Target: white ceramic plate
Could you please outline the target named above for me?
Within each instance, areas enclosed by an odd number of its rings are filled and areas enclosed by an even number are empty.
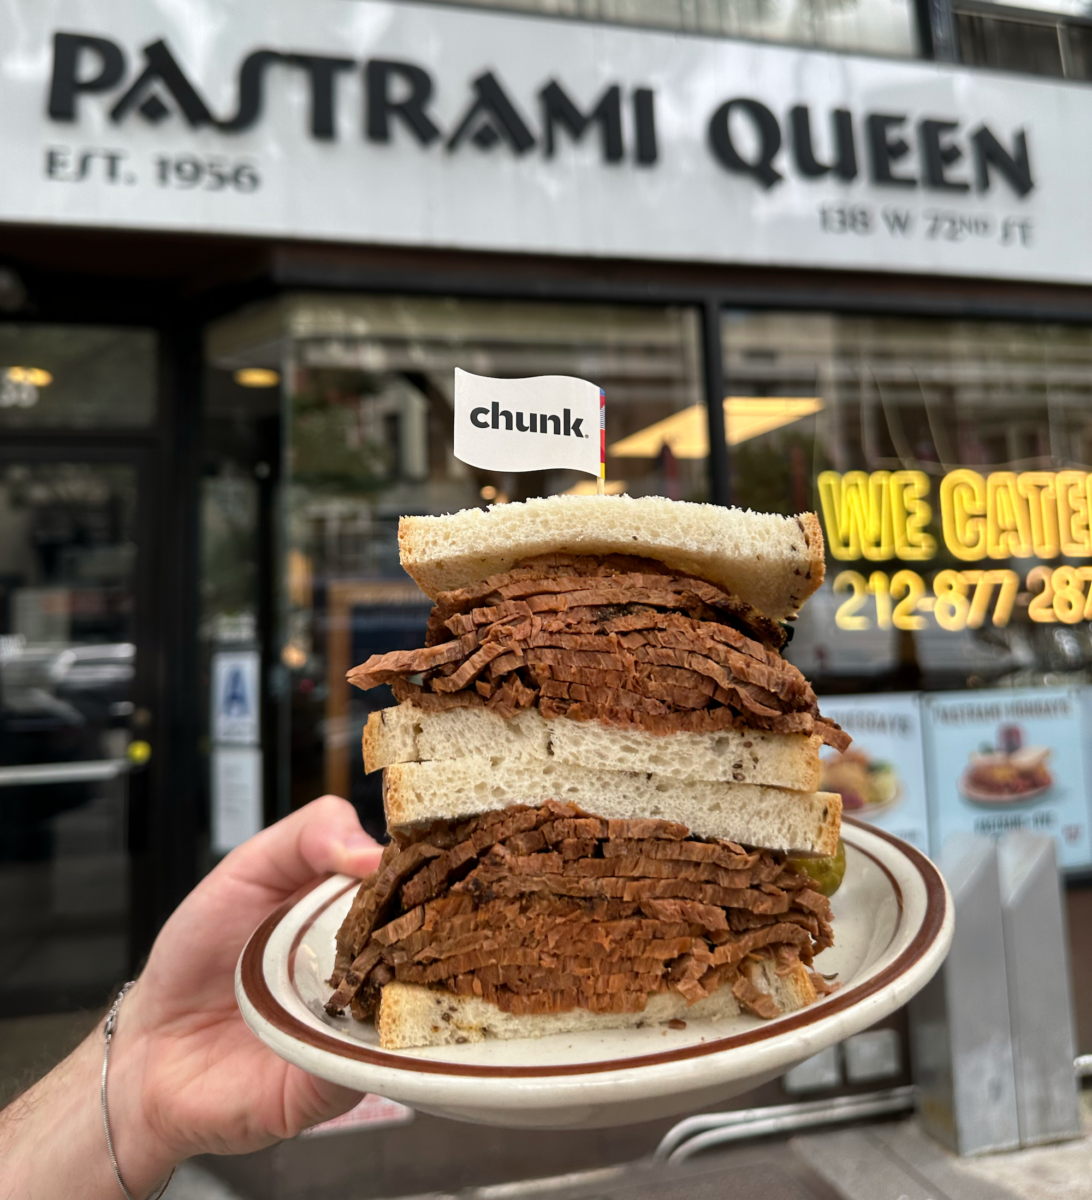
[[[301,899],[276,911],[256,930],[240,958],[235,988],[242,1015],[256,1034],[284,1059],[330,1081],[391,1098],[426,1112],[493,1125],[564,1128],[615,1125],[671,1115],[722,1101],[784,1072],[802,1060],[864,1028],[901,1006],[935,974],[948,950],[954,929],[951,899],[935,866],[916,849],[880,830],[846,818],[847,874],[833,901],[836,944],[816,958],[816,970],[837,975],[841,986],[835,993],[798,1012],[768,1022],[748,1015],[719,1021],[689,1020],[683,1030],[653,1027],[399,1051],[381,1051],[374,1028],[347,1017],[330,1018],[323,1009],[333,962],[335,934],[357,885],[342,875],[323,881]]]

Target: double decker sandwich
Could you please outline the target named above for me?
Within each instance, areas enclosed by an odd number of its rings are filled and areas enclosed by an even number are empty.
[[[362,738],[366,770],[384,769],[384,807],[391,838],[377,872],[363,881],[338,934],[328,1012],[376,1022],[383,1047],[399,1048],[629,1026],[748,1012],[766,1018],[804,1006],[829,989],[811,963],[832,942],[831,909],[816,866],[838,852],[842,799],[819,789],[821,743],[844,749],[850,738],[821,714],[804,675],[781,656],[790,622],[824,577],[824,540],[814,513],[791,518],[656,498],[556,497],[432,517],[403,517],[398,530],[402,565],[434,603],[423,648],[374,656],[347,676],[359,688],[390,684],[399,704],[371,714]]]

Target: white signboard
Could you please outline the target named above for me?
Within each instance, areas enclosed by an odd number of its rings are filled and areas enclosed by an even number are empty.
[[[1087,869],[1092,863],[1092,849],[1082,689],[1041,687],[1024,689],[989,689],[930,695],[924,700],[924,723],[936,847],[941,853],[950,835],[969,832],[994,837],[1020,829],[1056,837],[1058,860],[1062,867]]]
[[[596,384],[569,376],[544,376],[511,380],[481,377],[456,368],[454,390],[454,455],[462,461],[482,469],[500,471],[522,471],[565,468],[601,475],[601,441],[600,432],[603,392]]]
[[[0,220],[231,233],[490,250],[870,269],[1085,282],[1092,276],[1085,198],[1092,190],[1092,159],[1083,151],[1092,122],[1092,88],[929,63],[858,57],[564,20],[371,0],[185,0],[7,0],[0,12],[0,106],[5,170],[0,174]]]
[[[863,695],[820,697],[820,710],[838,723],[854,738],[850,748],[842,754],[824,747],[821,788],[842,794],[844,814],[867,821],[906,840],[927,854],[930,850],[928,805],[919,694],[913,693],[876,693]]]
[[[211,755],[211,838],[214,853],[226,853],[260,831],[263,823],[262,800],[262,770],[261,751],[255,747],[232,746],[218,746],[213,748]]]
[[[211,725],[212,737],[215,742],[253,745],[260,742],[259,676],[260,670],[259,652],[255,650],[227,651],[214,652],[211,661]]]

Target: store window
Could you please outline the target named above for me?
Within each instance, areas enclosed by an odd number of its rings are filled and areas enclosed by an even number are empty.
[[[800,619],[792,651],[806,673],[828,689],[1006,686],[1092,680],[1092,640],[1084,609],[1073,598],[1079,589],[1091,613],[1087,488],[1085,472],[1092,459],[1092,333],[1082,327],[802,314],[728,312],[722,323],[728,391],[785,398],[805,415],[732,447],[735,502],[777,512],[812,507],[821,514],[828,543],[828,579]]]
[[[274,613],[271,669],[282,720],[265,761],[281,782],[280,807],[301,803],[326,790],[353,796],[371,830],[383,829],[379,779],[363,775],[358,743],[369,712],[394,702],[385,689],[353,694],[345,682],[346,669],[374,653],[421,644],[430,604],[398,565],[397,524],[402,513],[429,514],[554,494],[595,492],[595,479],[572,471],[488,472],[466,466],[452,455],[452,390],[455,367],[492,377],[571,375],[597,382],[607,395],[607,491],[702,501],[708,498],[708,429],[701,380],[700,324],[696,310],[665,307],[578,305],[370,296],[297,295],[233,316],[209,332],[209,359],[221,395],[220,468],[209,467],[208,503],[224,490],[227,428],[248,426],[246,372],[275,372],[281,409],[280,440],[283,452],[275,504],[281,607]],[[212,546],[226,526],[220,500],[205,515],[205,595],[215,593]],[[230,477],[251,487],[256,462],[241,466],[237,450]],[[206,626],[232,620],[218,600],[207,609]],[[245,613],[245,600],[233,597],[230,603]]]
[[[66,430],[138,429],[151,425],[155,418],[156,340],[153,331],[95,326],[75,326],[9,322],[0,324],[0,431],[61,429]]]
[[[505,9],[631,25],[873,53],[910,56],[918,54],[913,0],[442,0],[492,9]]]
[[[1051,77],[1084,80],[1092,79],[1092,23],[1084,6],[1051,1],[1047,3],[995,4],[956,0],[953,6],[959,61],[968,65]]]
[[[786,512],[808,506],[819,512],[827,542],[827,579],[800,615],[787,655],[814,681],[824,711],[851,732],[855,742],[843,756],[825,750],[824,787],[841,792],[846,808],[937,854],[952,833],[996,834],[1018,829],[1055,835],[1061,865],[1085,871],[1092,863],[1092,787],[1084,757],[1092,715],[1092,472],[1092,330],[1075,326],[808,314],[727,312],[722,327],[729,396],[726,407],[736,503]],[[733,402],[733,395],[784,408],[783,420],[753,437],[733,431]]]
[[[1064,33],[1054,24],[1035,21],[1021,21],[984,15],[978,12],[956,12],[956,19],[961,61],[969,65],[1062,78],[1065,74],[1063,55]]]
[[[278,735],[274,714],[263,701],[263,684],[276,684],[278,677],[262,667],[272,661],[278,591],[272,566],[276,548],[274,511],[281,451],[281,373],[275,314],[270,313],[254,333],[248,323],[234,318],[213,326],[207,338],[201,456],[200,503],[200,569],[198,641],[201,667],[201,722],[206,734],[201,743],[209,811],[208,846],[214,859],[279,816],[274,789]],[[269,342],[262,340],[270,323]]]

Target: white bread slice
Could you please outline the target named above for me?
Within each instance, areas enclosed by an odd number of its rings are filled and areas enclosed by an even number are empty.
[[[523,558],[554,552],[585,554],[623,553],[654,558],[671,567],[725,587],[775,621],[795,617],[802,603],[823,583],[825,542],[815,513],[791,517],[651,497],[593,496],[555,496],[438,516],[407,516],[399,521],[400,562],[428,596],[467,585],[506,570]]]
[[[673,778],[761,784],[812,793],[820,786],[819,736],[732,729],[711,733],[673,733],[667,736],[590,721],[575,721],[562,717],[545,720],[536,709],[526,709],[507,719],[484,707],[465,707],[427,713],[408,701],[400,705],[371,713],[363,734],[363,757],[368,773],[398,763],[457,759],[472,755],[554,761],[580,767],[590,763],[601,770],[649,772]]]
[[[457,996],[442,990],[394,982],[383,987],[376,1022],[382,1049],[397,1049],[483,1041],[488,1037],[506,1039],[654,1025],[673,1019],[695,1020],[704,1019],[720,1020],[740,1015],[740,1006],[728,985],[691,1005],[678,992],[658,993],[650,997],[643,1013],[599,1014],[580,1009],[554,1014],[519,1016],[507,1013],[482,998]],[[759,990],[772,995],[783,1013],[794,1011],[814,1001],[816,992],[806,969],[800,964],[784,976],[778,975],[771,956],[748,960],[741,969]]]
[[[384,801],[388,828],[393,829],[441,819],[462,818],[519,804],[538,805],[550,799],[574,803],[589,813],[605,818],[654,817],[683,823],[698,837],[721,837],[757,847],[829,856],[836,853],[841,817],[841,797],[836,793],[794,791],[761,785],[674,779],[664,775],[602,770],[547,761],[478,755],[449,760],[394,764],[384,772]]]
[[[549,756],[550,733],[546,722],[536,709],[526,709],[506,719],[483,707],[475,706],[428,712],[407,701],[399,705],[372,712],[363,730],[362,749],[366,773],[399,763],[460,758],[469,755],[496,755],[543,760]]]

